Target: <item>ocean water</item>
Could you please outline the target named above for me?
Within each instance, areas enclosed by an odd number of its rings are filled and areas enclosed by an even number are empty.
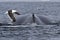
[[[7,10],[11,9],[15,9],[16,10],[21,14],[30,14],[34,13],[39,15],[43,15],[47,16],[47,17],[52,19],[53,20],[60,20],[60,3],[58,2],[0,2],[0,23],[7,23],[8,19],[5,17],[7,17],[6,14],[4,14]]]
[[[54,25],[36,25],[33,24],[29,25],[14,25],[13,26],[11,25],[6,26],[8,25],[3,26],[5,25],[1,26],[0,27],[0,40],[60,40],[60,26]],[[6,15],[4,14],[7,10],[12,9],[14,9],[18,11],[19,13],[24,14],[29,14],[34,13],[40,15],[45,15],[49,17],[50,19],[52,15],[53,16],[53,20],[58,20],[56,21],[60,20],[59,16],[60,18],[60,2],[0,2],[0,23],[6,23],[7,19],[6,21]]]

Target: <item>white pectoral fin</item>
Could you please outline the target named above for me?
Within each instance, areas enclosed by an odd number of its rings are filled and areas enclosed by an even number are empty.
[[[8,14],[8,11],[7,11],[3,14]]]
[[[12,13],[17,12],[16,10],[12,10]]]

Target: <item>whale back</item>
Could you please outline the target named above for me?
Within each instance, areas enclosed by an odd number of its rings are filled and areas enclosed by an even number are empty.
[[[38,16],[41,21],[45,24],[51,24],[53,22],[50,20],[51,19],[46,16],[42,15],[43,16]]]
[[[28,14],[24,15],[21,15],[16,17],[16,22],[13,23],[16,24],[30,24],[34,23],[39,24],[44,24],[37,15],[34,14],[30,15],[32,14]]]
[[[21,24],[19,25],[23,24],[27,24],[28,19],[30,15],[29,14],[27,15],[20,15],[16,17],[16,22],[13,23],[15,24]]]

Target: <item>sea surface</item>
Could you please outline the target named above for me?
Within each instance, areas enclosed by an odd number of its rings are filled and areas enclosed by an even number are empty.
[[[3,26],[5,25],[1,26],[0,27],[0,40],[60,40],[60,26],[54,25],[36,25],[32,24],[30,25],[14,25],[12,26],[13,25],[6,26],[8,25]],[[35,13],[35,14],[48,16],[50,19],[52,15],[53,16],[53,20],[60,20],[60,2],[0,2],[0,23],[7,23],[6,20],[7,22],[6,15],[4,14],[7,10],[12,9],[14,9],[18,11],[19,13],[25,15],[23,14],[28,14]]]

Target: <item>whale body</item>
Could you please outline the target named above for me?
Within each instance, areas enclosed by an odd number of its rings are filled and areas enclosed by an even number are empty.
[[[50,18],[47,18],[47,16],[38,15],[33,13],[31,14],[26,14],[22,15],[21,13],[21,15],[15,10],[8,10],[7,15],[8,13],[9,17],[9,19],[13,21],[14,22],[9,21],[13,24],[17,24],[22,25],[23,23],[23,25],[35,23],[38,25],[46,25],[44,24],[49,25],[54,25],[59,23],[53,22],[52,22]],[[14,13],[17,14],[19,14],[15,16]],[[9,13],[10,13],[11,14],[9,14]]]

